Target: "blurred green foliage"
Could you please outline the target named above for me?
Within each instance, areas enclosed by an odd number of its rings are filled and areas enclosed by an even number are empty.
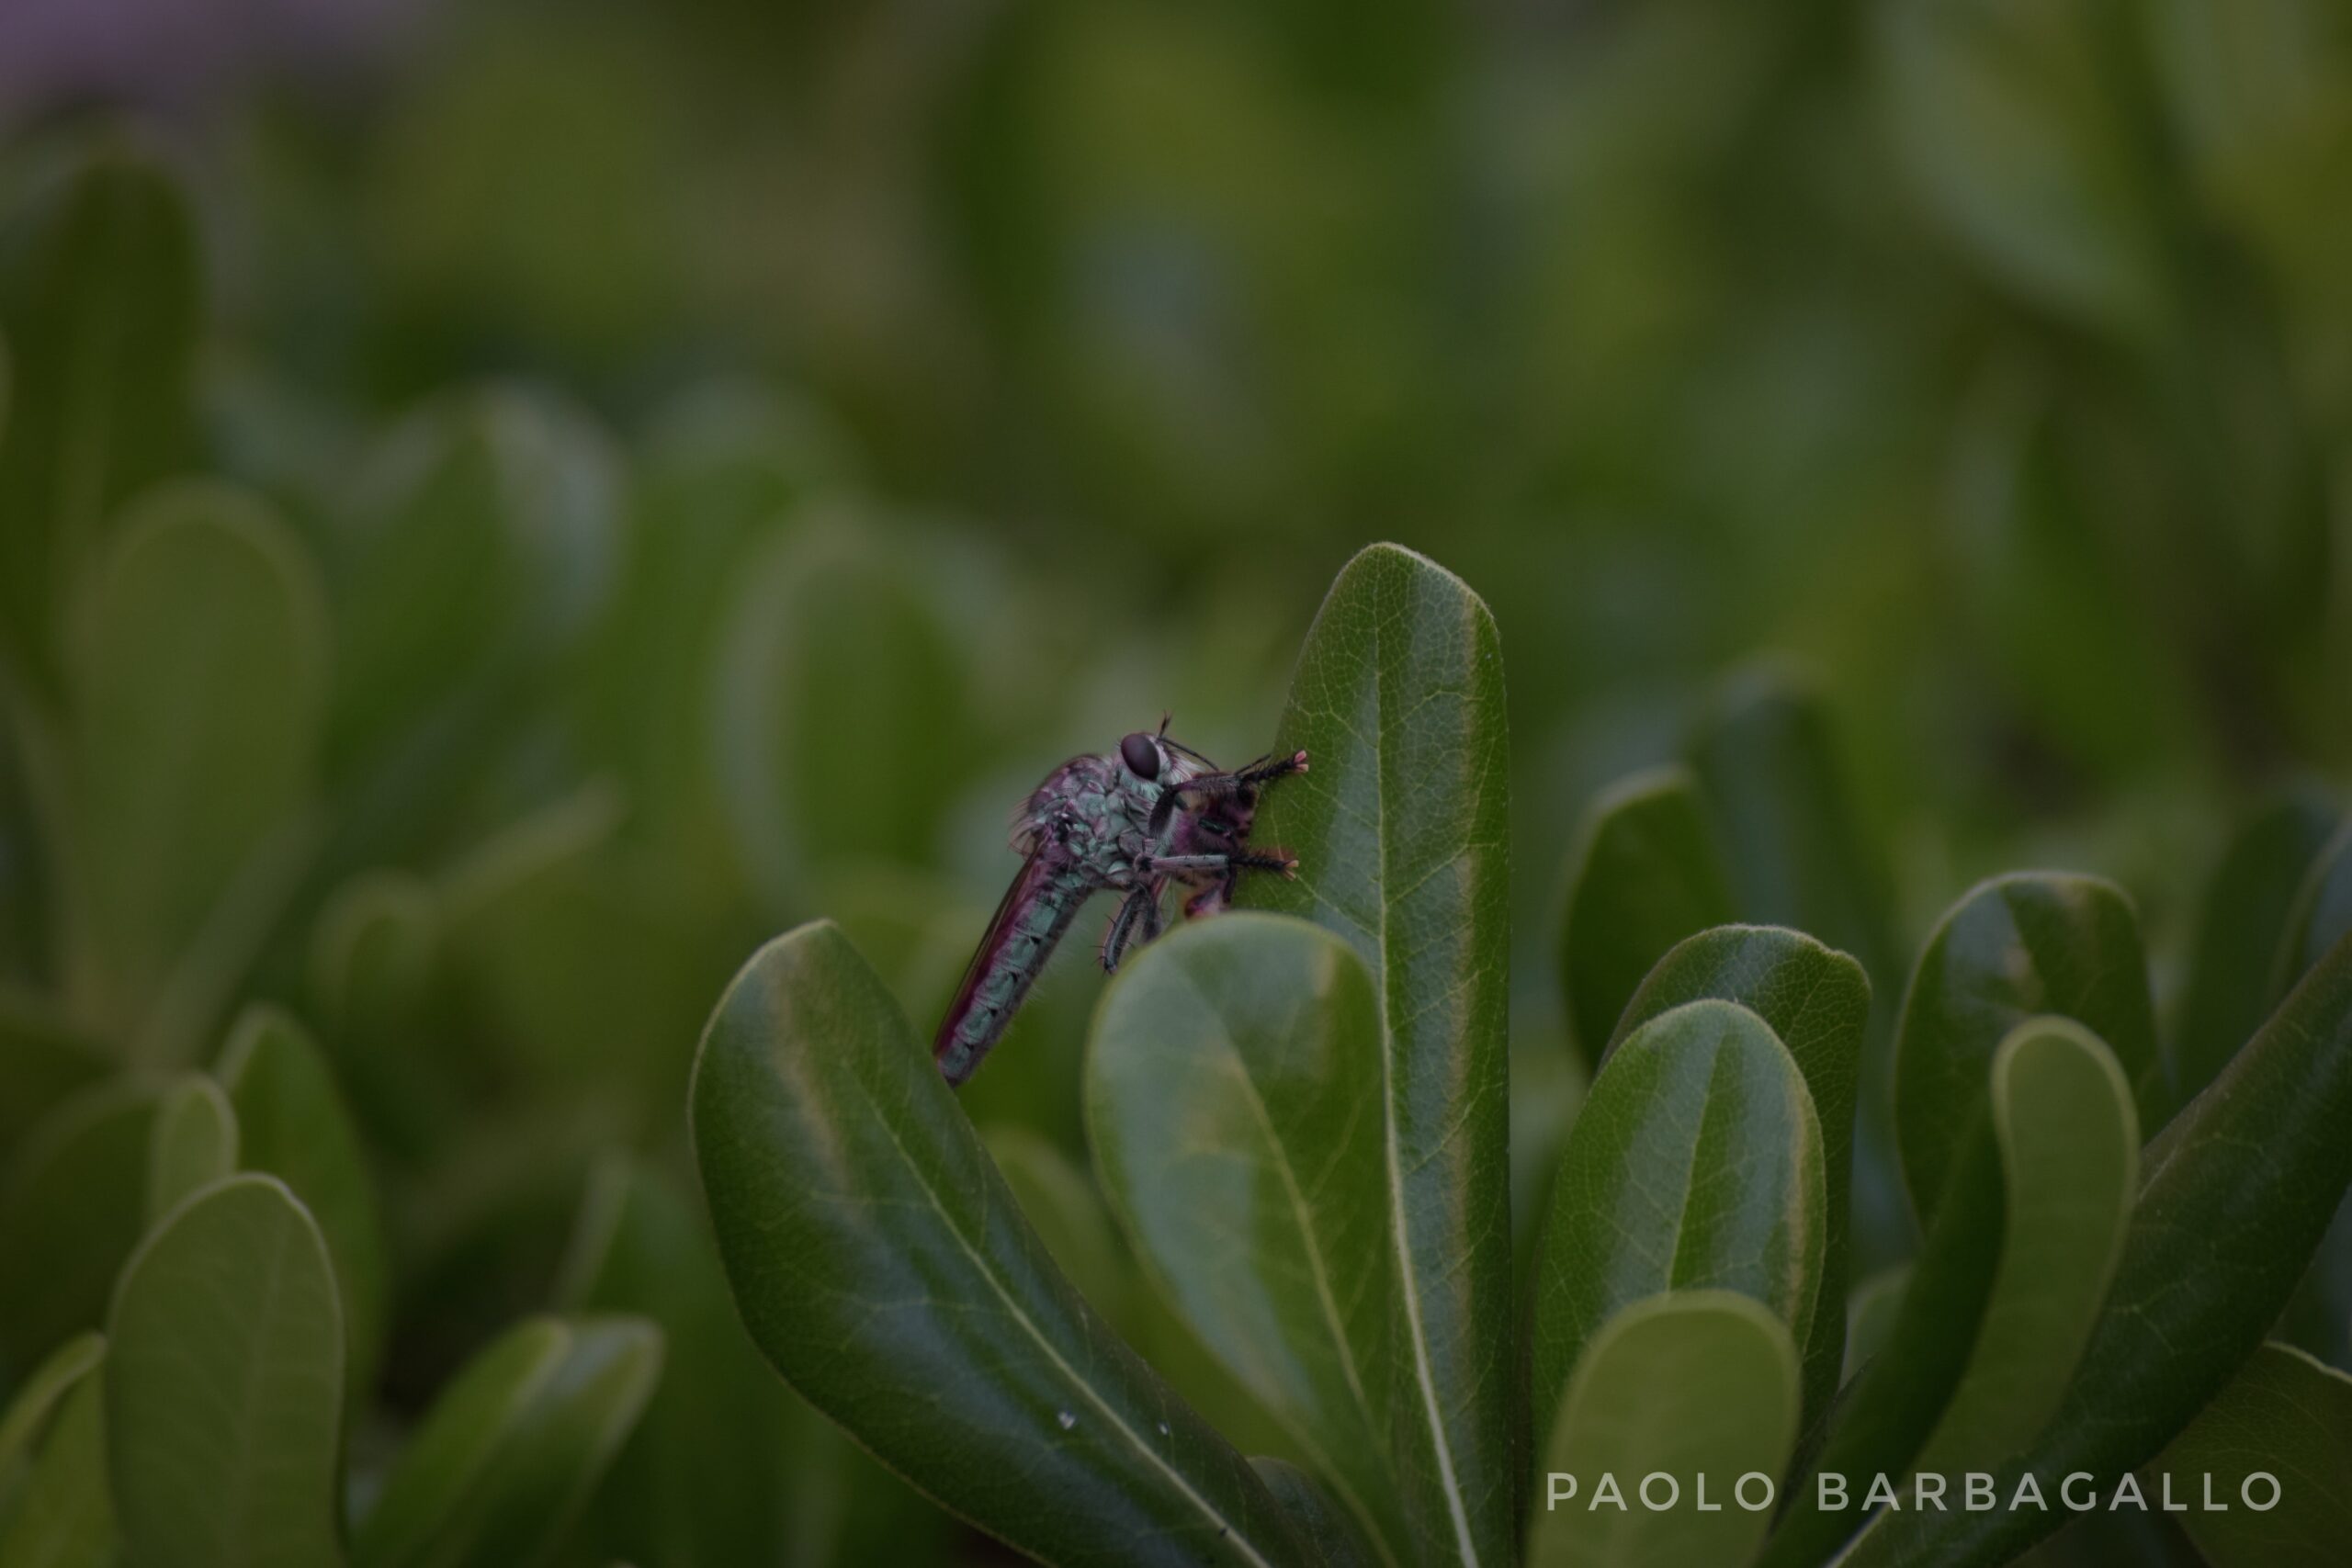
[[[1575,1103],[1557,944],[1585,806],[1637,767],[1688,765],[1745,918],[1793,923],[1859,957],[1876,984],[1859,1141],[1891,1173],[1887,1055],[1907,953],[1979,876],[2028,863],[2109,876],[2134,895],[2177,1104],[2208,1079],[2342,926],[2338,875],[2311,884],[2352,744],[2352,22],[2329,0],[1607,0],[1551,6],[1021,1],[980,7],[499,3],[424,6],[331,57],[250,44],[241,73],[139,61],[137,95],[9,78],[0,161],[0,1393],[22,1389],[73,1332],[96,1327],[161,1198],[232,1169],[274,1176],[308,1209],[344,1292],[345,1486],[355,1507],[471,1478],[460,1516],[511,1560],[829,1562],[964,1550],[965,1538],[728,1348],[683,1155],[686,1072],[711,1000],[761,937],[832,914],[919,1022],[936,1015],[1010,866],[1004,816],[1051,763],[1173,710],[1177,734],[1222,759],[1263,749],[1293,651],[1333,570],[1373,536],[1430,550],[1487,597],[1510,658],[1518,1228]],[[1061,1252],[1101,1249],[1082,1156],[1079,1055],[1098,981],[1066,957],[964,1100]],[[500,1535],[549,1476],[507,1461],[419,1480],[412,1442],[454,1398],[490,1398],[529,1348],[554,1385],[507,1398],[606,1481],[560,1540]],[[1250,1452],[1283,1442],[1154,1297],[1102,1310]],[[36,1462],[70,1469],[115,1405],[68,1389]],[[1910,1245],[1900,1191],[1856,1182],[1865,1262]],[[2255,915],[2241,942],[2198,895],[2224,853]],[[771,1506],[719,1486],[715,1454],[779,1477]],[[645,1324],[669,1336],[660,1392],[611,1391],[648,1358]],[[228,1142],[159,1131],[215,1110],[199,1068],[224,1091]],[[700,1424],[674,1405],[677,1378],[743,1409]],[[2340,1359],[2351,1319],[2321,1303],[2306,1341]],[[638,1439],[582,1434],[644,1403]],[[2298,931],[2294,969],[2249,979]]]

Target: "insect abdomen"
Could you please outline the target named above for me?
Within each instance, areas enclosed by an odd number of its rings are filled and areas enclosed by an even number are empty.
[[[988,935],[934,1041],[934,1056],[948,1083],[958,1086],[969,1077],[1000,1038],[1091,887],[1083,874],[1072,868],[1052,869],[1040,859],[1031,861],[1008,896],[1005,908]]]

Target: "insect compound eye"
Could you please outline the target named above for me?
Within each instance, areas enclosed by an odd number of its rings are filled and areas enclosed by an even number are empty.
[[[1119,745],[1122,758],[1128,770],[1142,779],[1154,781],[1159,773],[1161,762],[1159,748],[1150,735],[1144,732],[1134,732],[1125,737]]]

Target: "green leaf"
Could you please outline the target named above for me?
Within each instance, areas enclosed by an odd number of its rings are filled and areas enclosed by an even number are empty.
[[[582,637],[609,597],[623,540],[616,471],[607,438],[584,415],[558,400],[499,386],[443,396],[393,428],[369,458],[331,559],[339,647],[328,755],[336,778],[377,775],[356,808],[362,836],[380,835],[383,848],[403,844],[417,820],[441,806],[396,796],[461,778],[496,750],[527,676]]]
[[[1747,1561],[1771,1519],[1770,1497],[1794,1445],[1801,1400],[1797,1354],[1783,1319],[1747,1295],[1721,1291],[1686,1291],[1640,1301],[1615,1314],[1594,1337],[1548,1429],[1525,1559],[1531,1568],[1629,1568],[1644,1564],[1735,1564]]]
[[[769,1375],[741,1328],[700,1208],[666,1176],[632,1160],[618,1157],[601,1164],[591,1181],[556,1297],[568,1312],[634,1313],[658,1325],[667,1349],[664,1369],[642,1420],[616,1458],[594,1506],[596,1540],[636,1560],[684,1568],[731,1568],[732,1564],[782,1562],[789,1555],[791,1495],[778,1479],[808,1464],[808,1456],[787,1450],[796,1423],[791,1395]]]
[[[0,1292],[0,1345],[9,1359],[22,1366],[46,1354],[68,1336],[101,1323],[117,1270],[142,1234],[151,1124],[159,1090],[152,1082],[118,1078],[94,1086],[60,1103],[21,1143],[0,1179],[0,1257],[7,1260],[9,1288]]]
[[[164,1091],[156,1107],[150,1136],[145,1209],[149,1224],[158,1222],[186,1198],[238,1168],[239,1129],[235,1111],[218,1082],[201,1073],[186,1074]]]
[[[106,1467],[107,1421],[103,1371],[81,1377],[67,1394],[32,1465],[21,1502],[0,1521],[0,1568],[113,1568],[119,1560],[119,1537],[108,1492]]]
[[[1817,1306],[1803,1341],[1805,1426],[1812,1428],[1838,1386],[1845,1351],[1853,1150],[1858,1083],[1871,1004],[1871,982],[1856,960],[1796,931],[1776,927],[1728,926],[1700,933],[1679,944],[1657,964],[1628,1003],[1609,1044],[1611,1052],[1634,1030],[1686,1002],[1713,998],[1744,1006],[1762,1019],[1786,1048],[1804,1080],[1821,1134],[1824,1166],[1824,1240]]]
[[[315,1043],[292,1018],[272,1007],[257,1006],[247,1010],[233,1028],[214,1072],[234,1106],[243,1168],[267,1173],[283,1180],[316,1223],[332,1259],[343,1314],[347,1380],[356,1395],[371,1386],[384,1329],[388,1271],[373,1184],[356,1130],[327,1064]]]
[[[1730,922],[1736,913],[1724,863],[1691,773],[1677,766],[1634,776],[1608,790],[1590,808],[1566,899],[1560,941],[1561,975],[1574,1038],[1590,1070],[1598,1066],[1603,1043],[1612,1039],[1626,1003],[1658,961],[1677,943],[1703,930]]]
[[[1052,1258],[1085,1298],[1132,1343],[1136,1343],[1133,1270],[1115,1236],[1103,1203],[1085,1172],[1040,1134],[1017,1124],[996,1124],[981,1129],[984,1146]]]
[[[1578,1365],[1609,1321],[1634,1303],[1671,1291],[1710,1288],[1735,1292],[1762,1302],[1802,1342],[1816,1308],[1826,1234],[1822,1136],[1813,1103],[1794,1061],[1762,1019],[1734,1003],[1704,998],[1671,1010],[1636,1030],[1609,1059],[1568,1137],[1540,1249],[1530,1332],[1530,1400],[1533,1431],[1551,1432]]]
[[[2152,1500],[2165,1492],[2190,1507],[2178,1520],[2213,1568],[2331,1568],[2341,1563],[2352,1533],[2352,1496],[2344,1484],[2352,1472],[2352,1378],[2290,1347],[2272,1343],[2260,1347],[2220,1394],[2147,1466],[2147,1489]],[[2271,1496],[2275,1483],[2276,1506],[2258,1510],[2247,1505]],[[2208,1497],[2229,1511],[2205,1508]],[[2269,1483],[2248,1479],[2267,1472]]]
[[[75,717],[68,754],[78,917],[73,986],[93,1012],[136,1034],[134,1053],[147,1061],[185,1060],[209,1029],[302,868],[328,651],[320,587],[298,544],[255,500],[223,487],[188,482],[153,493],[135,509],[82,598],[70,671]]]
[[[2127,335],[2145,333],[2159,321],[2166,302],[2164,264],[2146,152],[2115,63],[2129,41],[2114,35],[2115,9],[2090,0],[1904,0],[1883,11],[1881,58],[1897,145],[1932,209],[2005,281],[2042,305]]]
[[[0,280],[0,325],[10,348],[8,418],[0,428],[0,635],[41,686],[53,684],[57,668],[53,616],[115,511],[133,491],[175,468],[189,446],[191,365],[200,320],[201,282],[195,224],[175,181],[150,155],[120,138],[108,138],[47,179],[27,211],[11,222]]]
[[[1442,1558],[1454,1540],[1448,1500],[1437,1484],[1430,1427],[1411,1418],[1418,1399],[1392,1349],[1407,1315],[1387,1206],[1377,1001],[1370,976],[1350,944],[1318,927],[1284,917],[1241,912],[1182,927],[1144,949],[1105,993],[1087,1061],[1089,1136],[1106,1192],[1161,1294],[1300,1447],[1385,1562]]]
[[[637,1422],[660,1376],[663,1349],[661,1330],[639,1317],[595,1317],[574,1320],[536,1317],[520,1324],[478,1355],[439,1395],[390,1474],[373,1509],[353,1533],[352,1561],[360,1568],[530,1568],[550,1556]]]
[[[2005,1037],[2028,1018],[2048,1014],[2075,1019],[2109,1045],[2140,1095],[2153,1092],[2158,1066],[2145,961],[2133,908],[2123,891],[2100,878],[2032,872],[1992,878],[1969,892],[1948,911],[1921,952],[1905,1002],[1894,1066],[1894,1104],[1905,1174],[1917,1213],[1930,1224],[1962,1137],[1985,1096],[1991,1056]]]
[[[2307,869],[2296,893],[2274,963],[2270,993],[2273,998],[2282,997],[2352,930],[2352,822],[2348,822],[2331,837]]]
[[[932,761],[944,752],[965,755],[975,740],[969,736],[968,658],[951,642],[940,607],[874,534],[839,520],[780,536],[744,570],[729,616],[720,671],[718,780],[757,889],[778,907],[791,907],[812,872],[860,859],[914,864],[932,861],[948,795]],[[861,737],[856,748],[835,743],[848,732]]]
[[[186,1201],[147,1236],[124,1269],[109,1317],[106,1384],[108,1476],[124,1540],[131,1558],[149,1568],[316,1568],[341,1562],[338,1527],[343,1383],[342,1324],[326,1248],[308,1213],[281,1183],[267,1176],[238,1175],[216,1183]]]
[[[0,1519],[5,1519],[17,1494],[23,1466],[34,1452],[50,1420],[73,1389],[103,1360],[105,1347],[103,1335],[86,1331],[60,1345],[17,1389],[4,1415],[0,1415]]]
[[[2276,999],[2277,973],[2297,896],[2340,818],[2332,804],[2312,793],[2282,795],[2240,825],[2205,886],[2170,1055],[2173,1098],[2183,1104],[2211,1082],[2258,1027]]]
[[[1282,1460],[1260,1456],[1250,1461],[1252,1467],[1275,1497],[1312,1551],[1314,1560],[1328,1568],[1364,1568],[1382,1560],[1362,1536],[1352,1517],[1326,1493],[1307,1472]]]
[[[1245,1461],[1157,1380],[1053,1266],[925,1050],[876,975],[834,927],[823,922],[790,931],[755,954],[722,998],[703,1038],[691,1096],[694,1145],[736,1305],[763,1355],[808,1399],[950,1508],[1044,1562],[1289,1562],[1298,1554],[1283,1515]]]
[[[1268,876],[1242,884],[1242,903],[1306,916],[1354,945],[1374,976],[1379,1007],[1385,1201],[1392,1246],[1403,1259],[1401,1348],[1408,1401],[1400,1416],[1431,1431],[1435,1477],[1407,1477],[1416,1493],[1432,1484],[1447,1498],[1452,1553],[1470,1563],[1508,1562],[1514,1530],[1506,1370],[1512,1362],[1508,1136],[1508,742],[1499,642],[1488,610],[1464,582],[1423,558],[1392,545],[1361,551],[1336,580],[1303,646],[1278,735],[1278,750],[1307,750],[1313,772],[1266,792],[1254,840],[1288,848],[1302,863],[1295,882]]]
[[[2138,1124],[2120,1067],[2102,1043],[2073,1021],[2052,1016],[2020,1024],[1998,1047],[1991,1068],[1985,1123],[1999,1160],[1995,1204],[1961,1200],[1940,1214],[1918,1282],[1899,1312],[1879,1371],[1857,1390],[1821,1467],[1850,1475],[1905,1472],[1947,1477],[1988,1471],[2028,1450],[2055,1411],[2106,1299],[2138,1185]],[[1980,1287],[1939,1291],[1952,1255],[1981,1260],[1990,1245],[1993,1259]],[[1850,1529],[1854,1518],[1815,1516],[1822,1540]],[[1866,1532],[1856,1557],[1867,1561],[1873,1539]],[[1978,1236],[1953,1235],[1950,1229],[1976,1229]]]
[[[1996,1471],[1996,1495],[2011,1496],[2018,1473],[2029,1467],[2043,1477],[2087,1471],[2103,1488],[2150,1460],[2222,1390],[2275,1323],[2352,1179],[2352,1142],[2342,1135],[2352,1118],[2352,939],[2329,953],[2208,1089],[2167,1125],[2143,1154],[2145,1174],[2105,1306],[2062,1400],[2030,1454]],[[2064,1521],[2029,1510],[1905,1516],[1886,1521],[1881,1562],[2004,1562]]]

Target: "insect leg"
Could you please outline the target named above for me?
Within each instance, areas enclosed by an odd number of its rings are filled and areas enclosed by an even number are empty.
[[[1307,772],[1308,755],[1303,749],[1280,758],[1262,758],[1236,772],[1204,774],[1165,790],[1155,803],[1150,818],[1151,829],[1155,834],[1163,829],[1176,809],[1182,796],[1189,795],[1204,799],[1216,799],[1293,773]]]
[[[1155,882],[1143,881],[1128,893],[1113,917],[1100,950],[1100,961],[1105,973],[1114,973],[1133,941],[1135,928],[1144,923],[1152,934],[1157,934],[1159,887]]]

